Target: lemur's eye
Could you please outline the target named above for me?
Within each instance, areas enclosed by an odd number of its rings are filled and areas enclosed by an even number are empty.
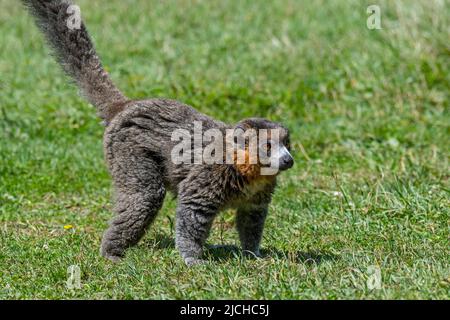
[[[290,139],[288,138],[286,138],[283,143],[286,148],[290,151],[291,144],[290,143]]]
[[[262,143],[260,146],[261,151],[268,155],[269,156],[270,156],[270,152],[272,147],[271,142],[264,142],[266,143]]]

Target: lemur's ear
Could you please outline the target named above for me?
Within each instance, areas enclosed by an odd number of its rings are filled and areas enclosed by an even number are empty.
[[[245,119],[241,121],[235,126],[235,130],[237,130],[239,129],[245,132],[247,130],[253,128],[253,126],[250,120],[246,119]]]
[[[246,130],[244,126],[238,125],[237,125],[234,130],[233,137],[233,143],[235,147],[236,145],[238,149],[244,149],[245,147],[245,132]]]
[[[248,120],[242,120],[235,126],[234,131],[233,138],[233,142],[238,148],[245,149],[251,139],[257,138],[257,134],[253,127]]]

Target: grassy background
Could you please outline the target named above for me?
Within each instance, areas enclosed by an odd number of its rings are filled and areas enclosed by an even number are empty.
[[[367,1],[155,1],[134,0],[97,1],[79,0],[84,19],[107,68],[120,88],[131,97],[142,98],[151,96],[175,98],[221,120],[235,122],[244,117],[258,115],[285,122],[292,131],[296,166],[280,178],[280,185],[272,203],[263,242],[267,258],[250,261],[231,248],[211,248],[207,254],[212,263],[192,269],[185,268],[173,245],[174,200],[169,198],[154,225],[139,245],[131,249],[122,263],[112,264],[100,257],[98,251],[102,233],[111,215],[111,182],[102,158],[102,128],[93,110],[67,82],[31,20],[16,1],[0,0],[0,298],[280,298],[284,299],[315,298],[450,298],[449,255],[449,71],[449,1],[374,1],[381,6],[383,30],[367,30]],[[209,240],[210,244],[238,245],[231,211],[218,217]],[[82,273],[82,289],[66,289],[67,267],[78,264]],[[370,290],[367,286],[370,265],[381,268],[382,288]]]

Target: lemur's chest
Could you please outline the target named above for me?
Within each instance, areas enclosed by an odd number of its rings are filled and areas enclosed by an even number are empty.
[[[242,194],[243,198],[251,199],[252,198],[256,195],[260,194],[266,191],[268,187],[272,184],[272,180],[267,179],[263,178],[258,178],[260,179],[256,179],[245,185],[242,191]]]
[[[236,208],[248,204],[260,203],[264,203],[270,201],[271,195],[274,189],[276,181],[274,177],[261,177],[245,184],[234,197],[230,199],[229,203],[227,207],[232,208]]]

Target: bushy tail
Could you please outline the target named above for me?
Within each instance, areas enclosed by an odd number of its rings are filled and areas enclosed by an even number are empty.
[[[103,68],[89,35],[84,25],[81,21],[79,7],[75,6],[68,0],[21,0],[35,18],[38,26],[44,34],[54,51],[56,57],[66,73],[73,78],[82,91],[83,96],[98,109],[99,116],[109,122],[128,100],[112,82],[108,74]]]

